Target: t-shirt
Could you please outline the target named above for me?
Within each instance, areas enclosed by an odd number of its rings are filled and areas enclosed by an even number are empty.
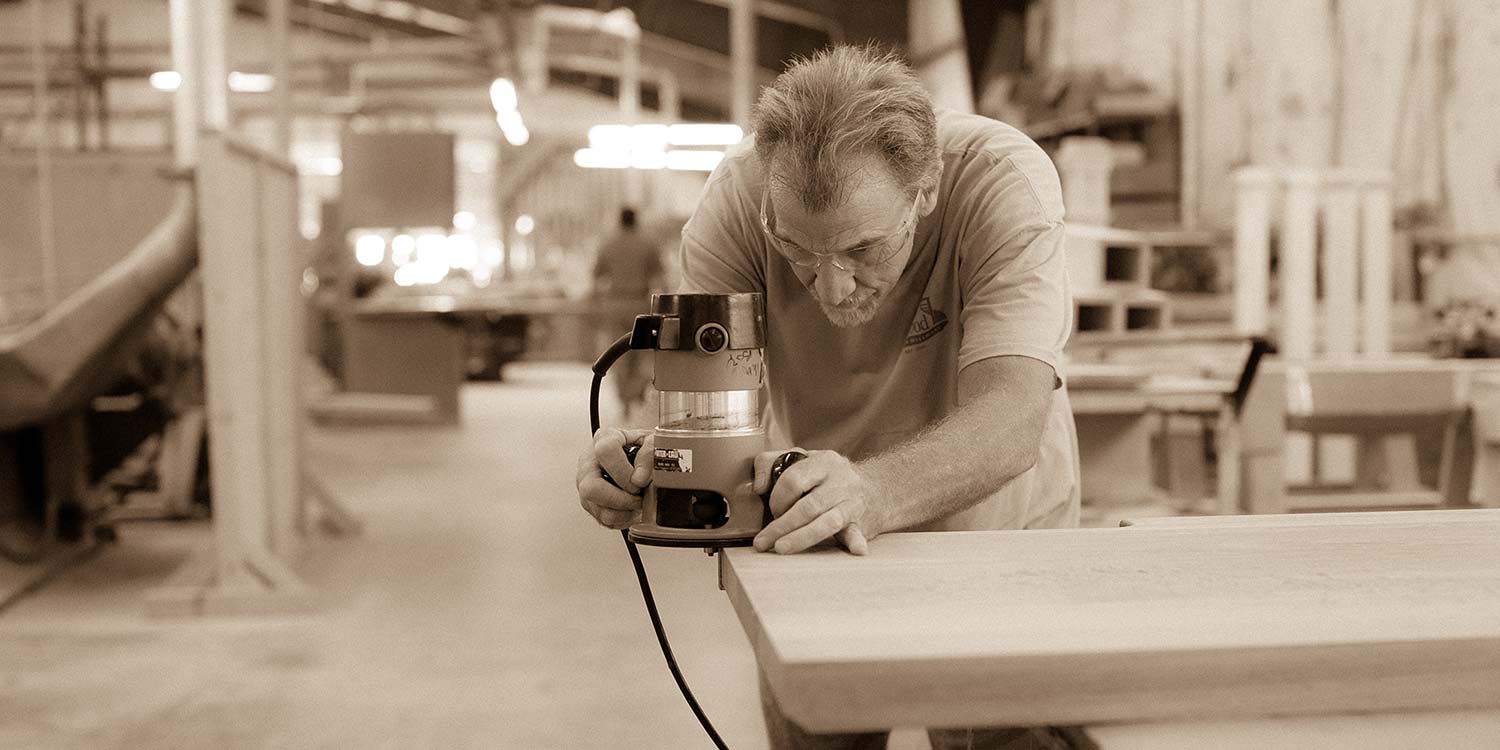
[[[919,221],[910,261],[870,322],[851,328],[837,328],[824,317],[810,291],[797,278],[790,263],[767,245],[758,216],[766,178],[753,151],[753,136],[730,151],[706,183],[701,202],[682,232],[683,293],[763,292],[767,308],[767,380],[773,445],[835,450],[858,462],[907,440],[957,407],[958,372],[965,366],[994,356],[1019,355],[1046,362],[1058,375],[1058,387],[1042,434],[1038,464],[971,508],[925,525],[921,529],[992,529],[1077,525],[1079,490],[1076,434],[1059,360],[1072,323],[1064,256],[1062,199],[1055,168],[1043,151],[1020,131],[988,118],[939,110],[936,130],[943,166],[935,210]]]

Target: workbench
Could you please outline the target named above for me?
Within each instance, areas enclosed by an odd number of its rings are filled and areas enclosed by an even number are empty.
[[[1150,738],[1192,737],[1199,747],[1224,746],[1192,729],[1250,732],[1305,726],[1316,737],[1368,737],[1368,730],[1338,735],[1347,714],[1380,714],[1379,725],[1434,724],[1432,710],[1461,717],[1455,738],[1500,731],[1500,510],[1351,514],[1286,522],[1143,524],[1130,528],[887,534],[873,541],[866,558],[829,548],[790,557],[733,549],[723,556],[722,582],[753,647],[760,667],[787,715],[814,732],[853,731],[894,727],[1056,725],[1088,727],[1089,738],[1106,747],[1151,747]]]
[[[591,361],[604,346],[595,341],[596,322],[613,314],[645,312],[646,303],[607,302],[491,292],[483,294],[405,294],[365,298],[350,305],[344,313],[343,377],[345,392],[325,398],[313,408],[316,414],[327,418],[455,423],[461,419],[459,391],[468,376],[499,380],[503,366],[519,358]],[[611,331],[610,339],[629,330]]]

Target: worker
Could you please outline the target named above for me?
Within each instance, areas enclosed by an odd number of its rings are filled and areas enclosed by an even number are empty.
[[[598,314],[596,319],[605,345],[630,329],[637,314],[649,311],[650,293],[661,290],[664,269],[658,248],[638,231],[636,213],[633,208],[625,207],[620,210],[618,230],[599,247],[592,273],[592,292]],[[642,424],[641,417],[635,413],[644,402],[649,380],[643,357],[625,357],[611,374],[628,423]]]
[[[753,134],[729,152],[711,176],[680,241],[684,293],[761,292],[768,306],[766,347],[772,451],[755,457],[754,488],[763,493],[773,458],[793,445],[810,455],[784,472],[769,500],[774,519],[753,541],[762,552],[795,553],[832,539],[856,555],[866,553],[869,540],[889,531],[1023,529],[1077,526],[1079,507],[1077,440],[1059,361],[1072,322],[1064,255],[1063,205],[1056,171],[1044,152],[1018,130],[984,117],[937,110],[907,64],[877,48],[840,46],[794,63],[763,92],[753,112]],[[576,484],[583,507],[602,525],[620,529],[638,520],[650,461],[631,466],[621,448],[640,441],[651,456],[646,430],[601,428],[580,461]],[[773,748],[884,747],[886,733],[849,736],[810,735],[785,717],[762,682],[762,697]],[[961,729],[929,732],[934,747],[1055,747],[1059,740],[1047,729]],[[600,470],[624,479],[620,490],[605,482]]]

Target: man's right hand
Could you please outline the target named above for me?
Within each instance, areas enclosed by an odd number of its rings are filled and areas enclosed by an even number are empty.
[[[650,481],[650,457],[652,453],[653,436],[650,430],[639,429],[601,428],[595,433],[592,445],[579,459],[576,481],[581,506],[602,525],[615,529],[625,528],[639,520],[642,504],[641,494]],[[625,452],[626,445],[641,445],[635,466],[631,464]],[[619,486],[610,483],[604,476],[605,471]]]

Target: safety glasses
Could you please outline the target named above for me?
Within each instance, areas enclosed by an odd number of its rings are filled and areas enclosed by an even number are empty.
[[[913,227],[917,218],[917,207],[921,198],[921,192],[916,196],[906,219],[890,236],[883,239],[864,242],[847,250],[831,252],[815,252],[808,250],[777,234],[774,225],[774,217],[769,215],[769,190],[763,192],[760,208],[760,222],[767,240],[776,251],[791,263],[802,268],[817,270],[826,262],[845,272],[856,272],[878,266],[889,260],[901,251],[906,243],[908,230]]]

